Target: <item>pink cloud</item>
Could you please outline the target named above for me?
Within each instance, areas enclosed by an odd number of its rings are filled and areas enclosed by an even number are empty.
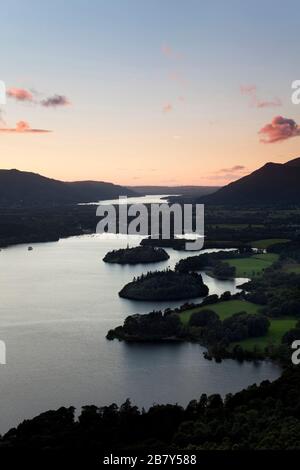
[[[255,102],[257,108],[266,108],[271,107],[282,106],[282,103],[280,99],[278,98],[274,98],[273,100],[267,101],[268,100],[264,101],[257,100],[256,103]]]
[[[11,128],[5,127],[0,128],[0,132],[5,133],[47,133],[51,132],[50,130],[38,129],[31,128],[29,124],[25,121],[18,121],[15,128]]]
[[[226,172],[224,173],[231,172],[236,172],[244,170],[246,170],[246,167],[242,165],[236,165],[230,168],[224,168],[218,171],[221,172]]]
[[[179,85],[184,86],[188,85],[188,81],[187,80],[183,75],[183,74],[177,71],[173,71],[168,74],[168,75],[171,81],[178,83]]]
[[[271,123],[266,124],[262,129],[260,129],[259,133],[266,137],[264,137],[259,140],[263,143],[273,143],[281,141],[286,140],[292,137],[300,136],[300,129],[296,122],[292,119],[285,118],[281,116],[275,116]]]
[[[256,85],[252,84],[248,85],[242,85],[240,88],[241,94],[244,95],[248,96],[251,98],[250,105],[255,107],[259,109],[264,108],[277,107],[282,105],[282,103],[280,99],[279,98],[275,98],[271,100],[260,100],[257,95],[257,89]]]
[[[0,122],[3,126],[5,123],[5,119],[4,121],[3,115],[4,113],[2,109],[0,109]]]
[[[33,94],[29,91],[25,89],[21,88],[15,88],[13,87],[7,90],[7,95],[8,97],[16,99],[18,101],[27,101],[32,102],[33,100]]]
[[[20,102],[30,102],[47,108],[52,107],[62,107],[67,106],[71,104],[69,100],[66,96],[58,94],[53,95],[41,100],[34,99],[34,95],[36,95],[36,92],[32,92],[22,88],[11,87],[7,92],[7,96],[16,100]]]
[[[234,173],[215,174],[217,175],[208,176],[207,178],[208,180],[217,181],[225,181],[225,182],[237,180],[237,179],[241,178],[242,175],[237,174],[233,172]]]
[[[170,103],[166,103],[163,107],[162,109],[164,113],[168,113],[172,111],[173,109],[173,105]]]
[[[241,94],[246,95],[250,95],[254,93],[256,93],[257,87],[256,89],[256,85],[252,84],[248,85],[241,85],[240,88]]]
[[[207,175],[206,177],[208,180],[217,181],[222,181],[226,182],[235,180],[242,177],[243,176],[248,173],[249,170],[243,165],[239,164],[238,164],[231,167],[219,169],[214,172]]]
[[[173,50],[169,45],[164,43],[161,47],[161,51],[164,56],[168,58],[177,60],[181,58],[182,56],[183,55]]]
[[[161,47],[162,54],[168,57],[171,57],[173,53],[172,49],[171,48],[171,47],[166,44],[163,44]]]
[[[41,101],[41,105],[45,107],[53,107],[66,106],[70,105],[70,102],[66,96],[56,94],[52,96],[45,99]]]

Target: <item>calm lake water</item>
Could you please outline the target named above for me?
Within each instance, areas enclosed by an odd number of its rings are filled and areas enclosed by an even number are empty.
[[[229,359],[219,364],[203,359],[203,348],[195,344],[130,345],[116,341],[109,342],[104,338],[108,330],[122,323],[126,316],[133,313],[147,313],[153,309],[179,305],[184,302],[136,302],[119,298],[117,293],[125,283],[150,268],[142,265],[132,266],[109,265],[101,261],[108,250],[125,246],[127,242],[115,236],[97,236],[74,237],[54,243],[33,244],[33,251],[28,251],[27,246],[21,245],[5,249],[0,252],[0,278],[1,292],[0,315],[0,338],[7,343],[7,365],[0,366],[0,432],[4,432],[26,418],[30,418],[43,411],[71,405],[78,407],[87,404],[105,405],[114,402],[120,404],[129,396],[137,405],[147,407],[154,403],[179,403],[185,405],[193,398],[199,397],[203,393],[226,393],[235,392],[255,382],[259,383],[265,379],[275,380],[280,374],[280,368],[266,361],[257,365],[250,363],[241,364]],[[230,281],[218,281],[203,274],[204,280],[210,288],[210,294],[219,294],[226,290],[236,293],[236,285],[242,280]],[[173,266],[180,258],[188,255],[168,249],[171,258],[167,261],[149,265],[153,269]],[[138,244],[140,240],[136,238],[131,244]]]

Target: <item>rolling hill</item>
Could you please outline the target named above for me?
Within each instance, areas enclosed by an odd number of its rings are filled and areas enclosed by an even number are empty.
[[[4,207],[19,206],[29,206],[54,205],[96,201],[100,200],[117,198],[120,195],[135,196],[136,194],[133,190],[107,182],[85,181],[65,182],[45,177],[35,173],[21,171],[14,169],[10,170],[0,170],[0,206]]]
[[[239,179],[225,186],[212,194],[203,197],[198,201],[208,204],[239,204],[252,205],[279,204],[300,203],[300,157],[283,164],[269,162],[259,169],[250,174]]]

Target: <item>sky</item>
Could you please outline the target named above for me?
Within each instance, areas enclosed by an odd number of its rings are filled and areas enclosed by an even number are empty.
[[[16,168],[67,181],[93,179],[128,185],[224,185],[254,170],[269,161],[284,162],[300,155],[300,105],[291,103],[292,82],[300,78],[300,3],[294,0],[289,1],[288,6],[281,1],[255,0],[244,2],[237,0],[217,0],[210,2],[198,0],[88,0],[11,0],[0,5],[1,25],[0,31],[1,55],[0,79],[6,83],[7,103],[0,106],[0,168]]]

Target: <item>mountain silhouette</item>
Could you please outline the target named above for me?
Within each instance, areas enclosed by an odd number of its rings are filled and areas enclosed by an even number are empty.
[[[0,170],[0,206],[29,206],[54,205],[85,202],[91,202],[100,200],[118,198],[120,195],[133,196],[137,194],[135,192],[122,186],[115,185],[111,183],[99,181],[84,181],[66,182],[48,178],[35,173],[21,171],[14,169],[9,170]]]
[[[262,167],[248,175],[241,178],[225,186],[214,193],[200,198],[199,201],[208,204],[253,204],[257,205],[272,204],[300,203],[300,157],[283,164],[269,162]]]

